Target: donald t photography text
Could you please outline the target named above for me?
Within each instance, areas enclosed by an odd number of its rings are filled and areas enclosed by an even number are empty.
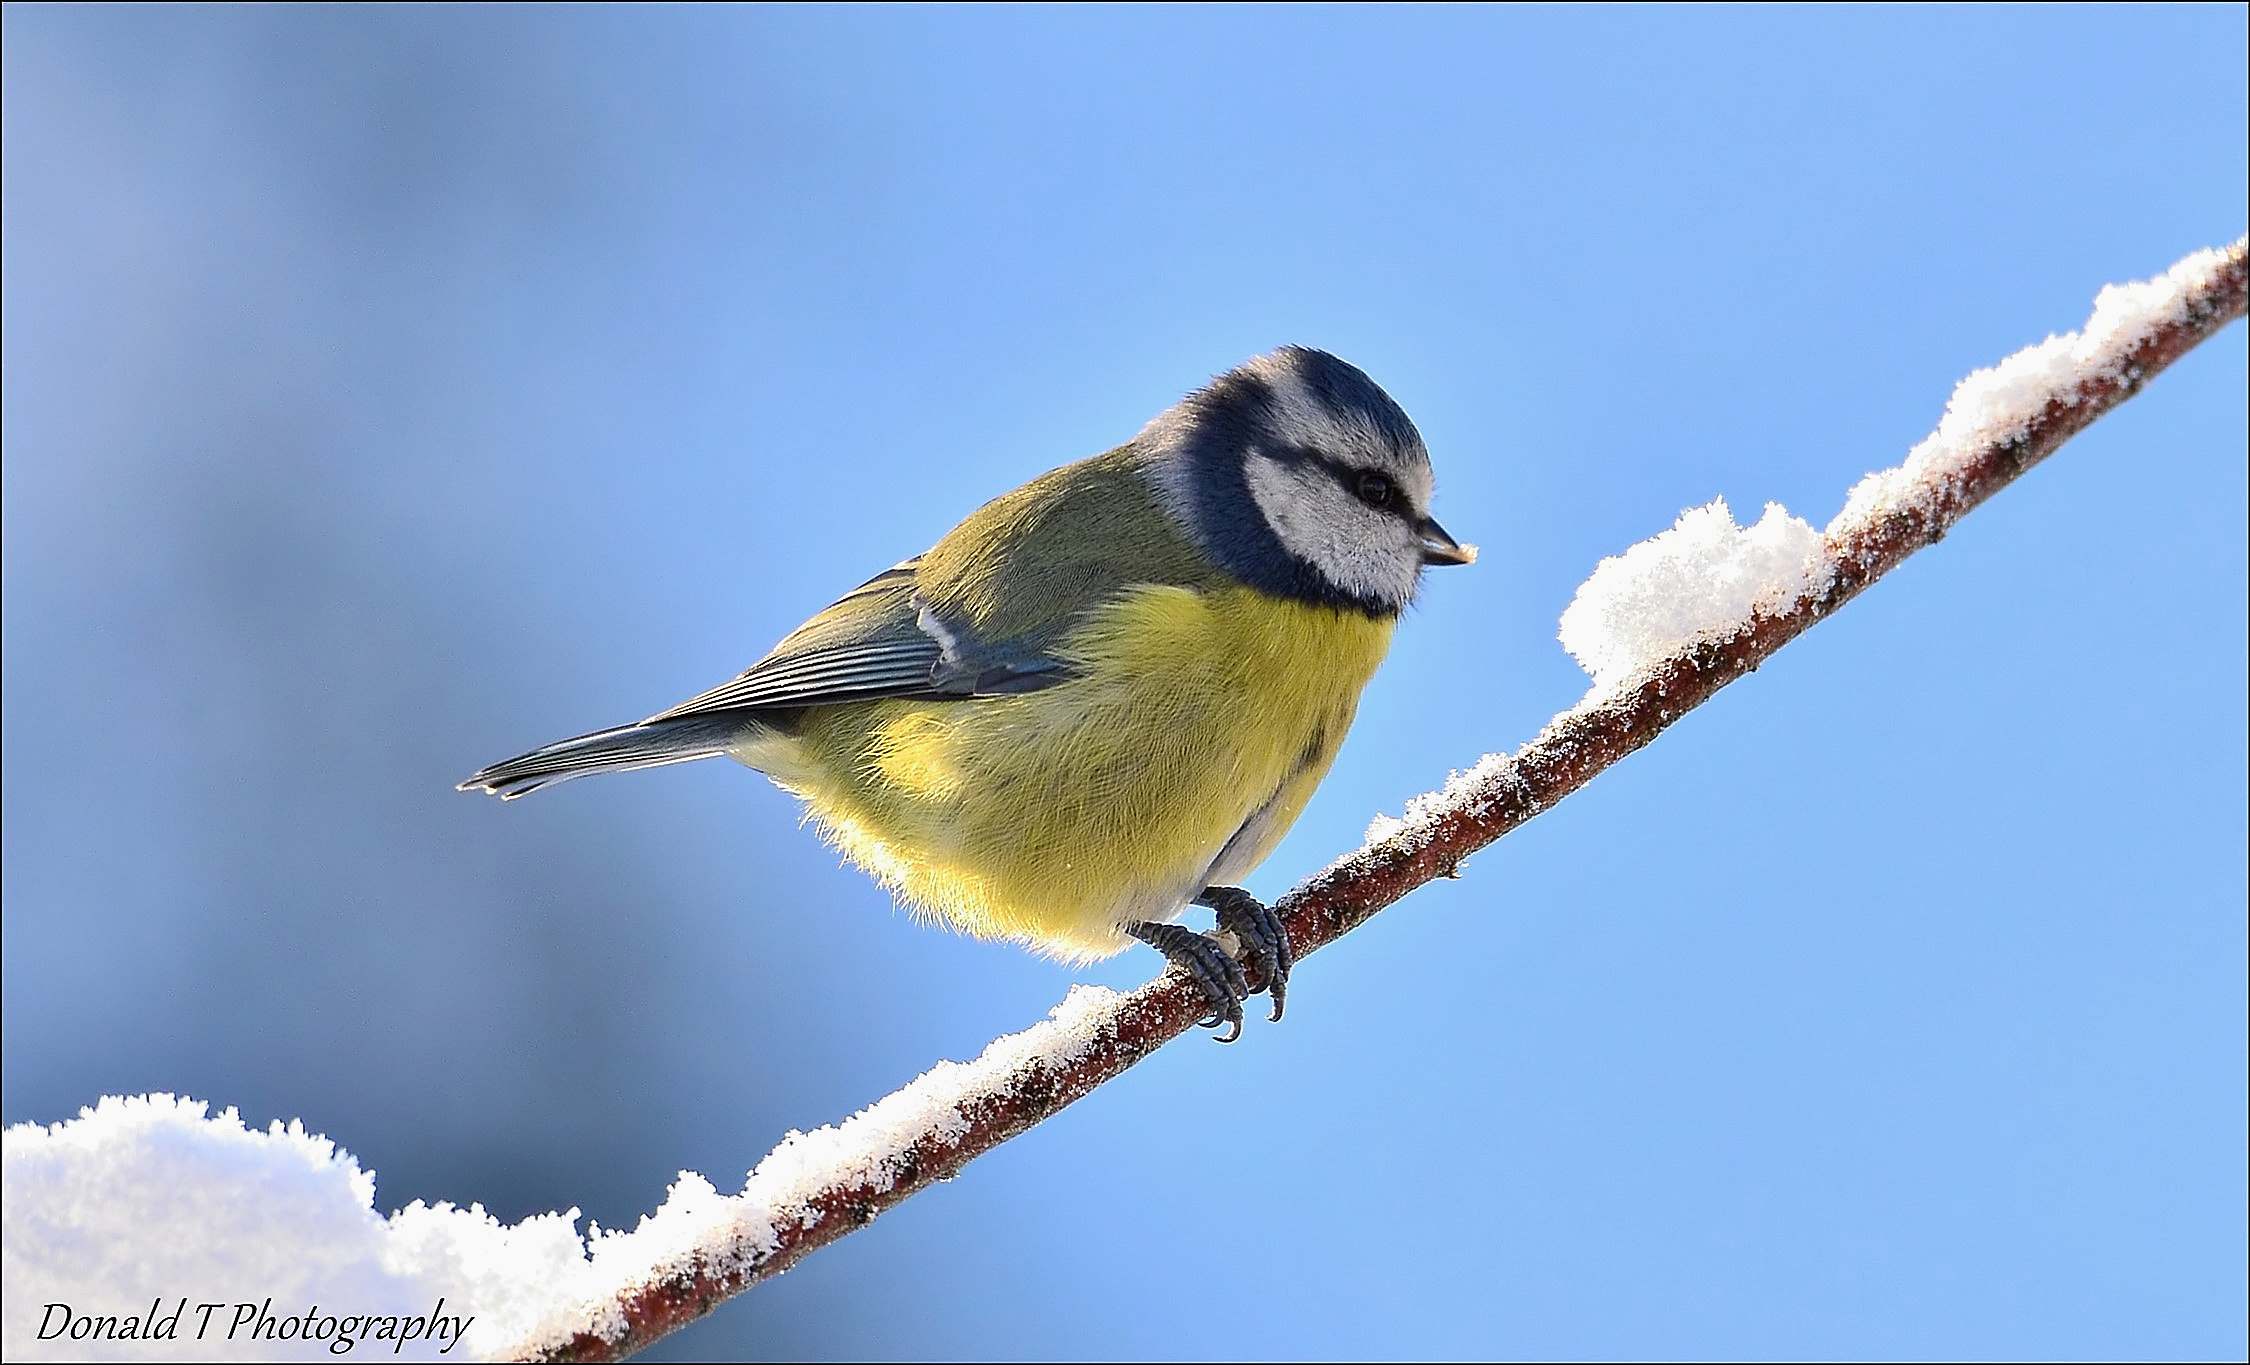
[[[433,1341],[439,1355],[450,1354],[475,1318],[473,1314],[447,1315],[442,1297],[428,1313],[411,1315],[332,1313],[314,1305],[295,1313],[277,1312],[272,1299],[236,1303],[194,1302],[182,1297],[168,1303],[157,1299],[144,1311],[126,1315],[81,1313],[68,1303],[45,1303],[37,1335],[38,1342],[67,1341],[78,1343],[212,1341],[232,1343],[302,1343],[322,1347],[331,1355],[348,1355],[364,1343],[387,1343],[392,1354],[400,1353],[410,1343]]]

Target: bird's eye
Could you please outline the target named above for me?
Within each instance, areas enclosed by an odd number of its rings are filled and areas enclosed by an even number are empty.
[[[1383,474],[1372,471],[1362,471],[1357,475],[1354,491],[1361,501],[1378,510],[1387,510],[1395,498],[1395,488],[1391,480]]]

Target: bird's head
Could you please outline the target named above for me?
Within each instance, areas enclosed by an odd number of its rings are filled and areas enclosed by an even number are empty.
[[[1322,350],[1289,345],[1226,372],[1155,419],[1138,438],[1149,446],[1167,508],[1222,567],[1251,585],[1282,596],[1357,609],[1372,615],[1396,615],[1412,600],[1425,566],[1472,563],[1476,551],[1455,541],[1431,516],[1432,470],[1422,437],[1400,406],[1358,368]]]

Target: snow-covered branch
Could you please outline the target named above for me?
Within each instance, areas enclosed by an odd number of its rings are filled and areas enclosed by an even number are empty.
[[[1588,695],[1513,754],[1492,755],[1369,830],[1369,842],[1301,884],[1278,904],[1301,955],[1324,947],[1428,879],[1455,875],[1468,857],[1580,787],[1841,606],[2245,310],[2245,245],[2193,254],[2157,279],[2103,290],[2083,331],[2047,340],[1961,382],[1936,430],[1897,467],[1864,478],[1824,532],[1771,505],[1753,527],[1738,528],[1722,502],[1686,512],[1672,529],[1599,565],[1562,618],[1562,641],[1593,677]],[[478,1317],[465,1339],[476,1354],[561,1360],[612,1360],[640,1349],[840,1237],[1070,1104],[1192,1027],[1205,1006],[1194,986],[1172,973],[1130,994],[1076,987],[1045,1023],[994,1042],[972,1063],[944,1063],[841,1125],[786,1137],[732,1197],[685,1173],[663,1206],[633,1231],[577,1238],[557,1215],[505,1229],[478,1211],[412,1208],[381,1220],[349,1159],[308,1151],[303,1133],[223,1131],[208,1139],[221,1172],[259,1140],[333,1186],[319,1228],[327,1257],[369,1269],[386,1302],[410,1302],[402,1285],[447,1294]],[[137,1178],[101,1129],[164,1129],[165,1194],[197,1175],[181,1166],[213,1121],[175,1107],[132,1110],[106,1108],[56,1129],[12,1129],[7,1138],[8,1354],[24,1345],[13,1305],[89,1279],[68,1250],[100,1243],[99,1230],[70,1222],[69,1192]],[[128,1237],[135,1214],[104,1222]],[[56,1234],[58,1252],[38,1244],[40,1230]]]
[[[1900,466],[1864,478],[1824,534],[1774,509],[1750,531],[1733,531],[1722,509],[1686,513],[1678,527],[1599,566],[1565,614],[1565,642],[1596,676],[1589,695],[1512,755],[1492,755],[1409,807],[1405,820],[1380,822],[1371,842],[1302,883],[1278,904],[1301,956],[1324,947],[1424,882],[1456,875],[1466,859],[1634,751],[1920,549],[1936,542],[1972,509],[2140,388],[2178,357],[2245,310],[2245,244],[2194,254],[2156,280],[2104,289],[2083,331],[2049,339],[1961,382],[1938,427]],[[1063,1108],[1194,1026],[1206,1003],[1186,979],[1172,973],[1124,997],[1077,988],[1045,1025],[997,1042],[968,1066],[939,1068],[839,1127],[789,1139],[753,1173],[736,1218],[717,1220],[697,1255],[626,1292],[613,1313],[567,1340],[524,1343],[551,1360],[617,1358],[708,1312],[720,1301],[776,1273]]]

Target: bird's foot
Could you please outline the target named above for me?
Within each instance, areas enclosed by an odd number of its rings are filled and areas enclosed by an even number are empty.
[[[1180,968],[1201,988],[1211,1010],[1199,1023],[1209,1028],[1225,1023],[1231,1029],[1217,1040],[1230,1043],[1240,1036],[1244,1020],[1242,1003],[1250,994],[1248,981],[1241,965],[1210,937],[1178,924],[1144,922],[1128,925],[1125,932],[1160,951],[1172,965]]]
[[[1270,991],[1272,999],[1271,1021],[1278,1021],[1283,1017],[1287,984],[1294,962],[1294,952],[1285,926],[1274,910],[1243,889],[1232,887],[1211,887],[1198,896],[1194,902],[1217,911],[1217,928],[1236,937],[1261,979],[1260,989]]]

